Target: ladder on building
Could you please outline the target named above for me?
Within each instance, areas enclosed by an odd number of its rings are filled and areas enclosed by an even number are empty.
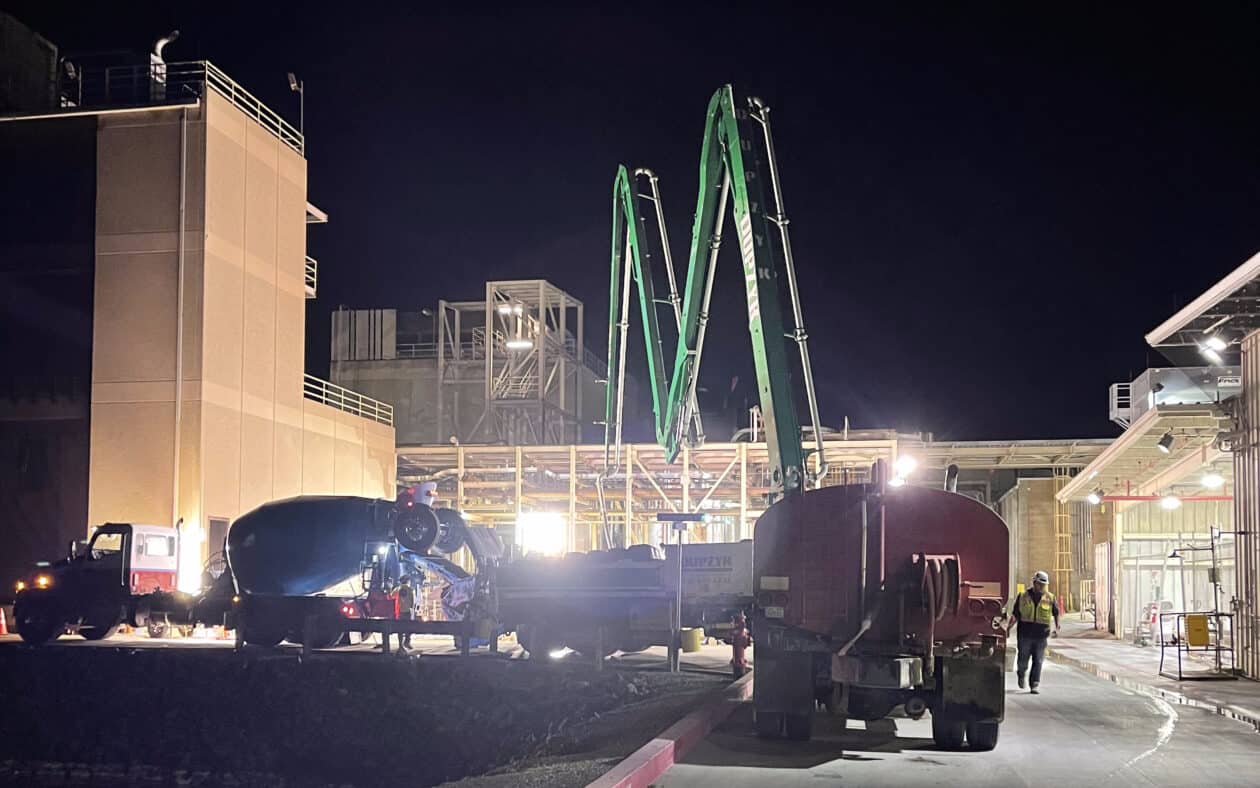
[[[1053,590],[1060,598],[1062,613],[1076,609],[1072,591],[1072,536],[1070,504],[1059,500],[1059,494],[1072,479],[1071,469],[1064,467],[1056,467],[1051,470],[1053,478],[1055,558],[1053,573]]]

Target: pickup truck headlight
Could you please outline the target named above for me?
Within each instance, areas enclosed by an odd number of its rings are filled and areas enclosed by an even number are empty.
[[[48,589],[52,584],[52,576],[45,574],[40,574],[35,579],[35,586],[41,589]]]

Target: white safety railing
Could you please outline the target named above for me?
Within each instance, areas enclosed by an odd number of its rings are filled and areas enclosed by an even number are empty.
[[[206,82],[213,88],[246,114],[252,117],[262,126],[294,150],[304,154],[304,139],[302,134],[281,117],[233,80],[224,72],[209,61],[200,61],[204,66]]]
[[[1115,423],[1123,428],[1127,429],[1131,421],[1131,383],[1117,383],[1111,385],[1109,391],[1109,418]]]
[[[315,298],[317,291],[317,281],[318,267],[317,260],[308,255],[305,256],[304,277],[304,283],[307,298]]]
[[[106,107],[128,107],[185,103],[205,97],[205,86],[210,87],[284,143],[300,154],[304,154],[304,141],[302,133],[208,60],[155,64],[128,64],[104,67],[87,66],[79,69],[61,71],[58,88],[61,106],[66,109]]]
[[[307,373],[304,377],[303,391],[305,398],[318,402],[348,413],[370,419],[389,426],[393,426],[393,406],[363,395]]]

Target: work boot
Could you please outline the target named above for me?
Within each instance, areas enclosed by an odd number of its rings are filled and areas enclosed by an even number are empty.
[[[1017,674],[1017,683],[1019,688],[1022,689],[1026,686],[1025,680],[1025,676],[1022,674]]]
[[[1038,684],[1032,684],[1030,688],[1030,694],[1039,694]]]

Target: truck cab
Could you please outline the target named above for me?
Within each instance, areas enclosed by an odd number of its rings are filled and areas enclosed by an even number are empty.
[[[131,620],[135,597],[154,591],[174,591],[177,566],[177,530],[164,526],[109,523],[96,528],[87,542],[72,542],[67,558],[51,564],[37,565],[32,573],[18,582],[13,616],[19,633],[26,642],[41,645],[67,632],[80,634],[90,641],[109,637],[123,621]]]

